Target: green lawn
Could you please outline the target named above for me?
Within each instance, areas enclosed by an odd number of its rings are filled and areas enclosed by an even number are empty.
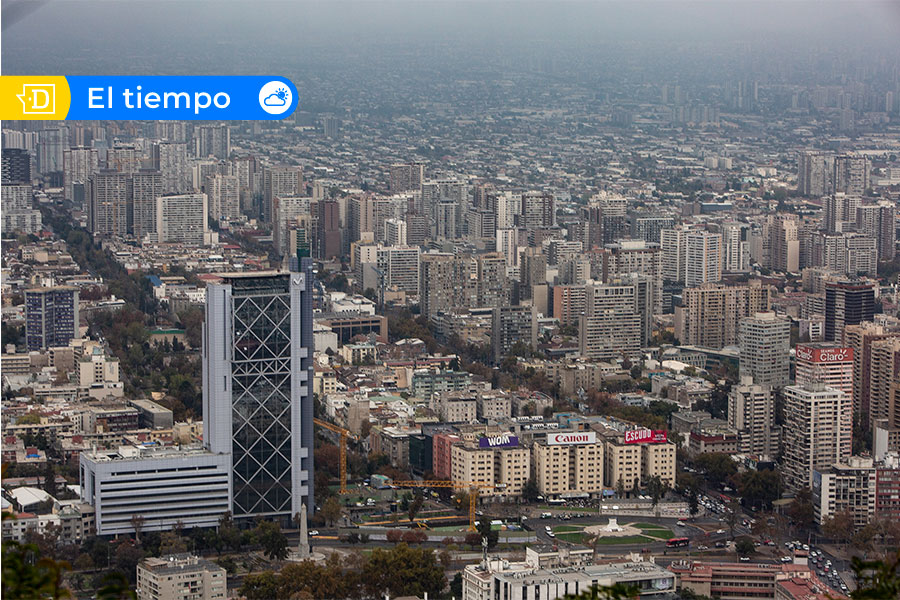
[[[555,533],[580,532],[583,531],[584,528],[580,526],[562,525],[564,526],[558,526],[553,528],[552,531]]]
[[[639,528],[643,530],[650,529],[665,529],[664,525],[639,522],[635,522],[633,523],[628,523],[628,525]]]
[[[663,540],[667,540],[675,537],[672,531],[665,529],[642,529],[643,535]]]

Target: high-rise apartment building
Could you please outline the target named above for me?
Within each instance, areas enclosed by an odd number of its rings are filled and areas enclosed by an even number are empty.
[[[568,497],[572,494],[588,494],[592,496],[602,493],[604,485],[604,444],[602,440],[597,440],[595,432],[577,432],[579,433],[557,436],[548,436],[548,441],[536,441],[532,447],[532,458],[537,486],[543,496],[553,498]]]
[[[419,162],[396,164],[390,166],[389,177],[390,190],[393,192],[408,191],[418,191],[424,178],[424,164]]]
[[[400,218],[391,218],[384,221],[384,228],[385,232],[384,239],[385,246],[407,246],[407,225],[406,221]]]
[[[869,375],[869,389],[868,422],[865,426],[871,430],[876,422],[884,420],[890,428],[900,426],[900,406],[897,406],[897,387],[900,382],[900,337],[893,337],[875,341],[871,345],[871,355]],[[864,420],[867,416],[863,414],[859,417]]]
[[[263,174],[263,217],[265,221],[271,223],[274,217],[274,199],[280,197],[301,197],[306,195],[302,167],[296,166],[277,165],[275,166],[267,166]]]
[[[739,325],[740,319],[769,310],[770,288],[761,284],[757,279],[746,284],[737,286],[727,286],[719,284],[707,284],[694,288],[684,288],[683,293],[683,305],[675,309],[675,323],[676,335],[683,344],[712,348],[720,348],[738,343]]]
[[[155,234],[157,230],[157,199],[164,194],[161,172],[143,169],[131,175],[130,202],[132,207],[133,219],[132,227],[134,236],[138,242],[142,242],[148,234]]]
[[[556,208],[555,197],[552,193],[538,192],[533,191],[523,193],[521,197],[521,212],[519,218],[519,226],[527,230],[552,227],[556,224]]]
[[[153,167],[161,173],[162,179],[163,193],[182,193],[191,191],[192,187],[191,174],[186,143],[166,142],[159,142],[153,145],[151,152]]]
[[[4,147],[2,150],[2,162],[0,168],[0,179],[3,185],[12,184],[31,184],[31,157],[27,150],[20,148],[8,148]]]
[[[826,196],[824,200],[824,218],[823,225],[827,233],[839,233],[848,231],[855,222],[857,215],[857,209],[861,203],[861,197],[858,195],[852,195],[841,192],[837,192]]]
[[[832,154],[814,151],[804,151],[799,154],[798,185],[798,190],[801,195],[818,197],[830,193],[833,188],[833,171],[834,159]]]
[[[800,255],[799,222],[796,215],[777,214],[769,216],[764,227],[764,233],[768,238],[768,267],[784,273],[800,273]]]
[[[89,202],[88,223],[88,230],[95,235],[124,237],[129,232],[129,206],[130,202],[129,185],[129,177],[126,173],[106,169],[93,174],[88,180],[85,195]]]
[[[859,197],[865,194],[869,186],[869,166],[867,157],[856,155],[839,155],[834,157],[833,183],[835,192]]]
[[[771,386],[754,384],[749,378],[742,377],[740,384],[733,386],[728,398],[728,424],[738,432],[741,453],[774,459],[779,454],[780,438],[780,430],[775,423],[775,400]]]
[[[783,393],[785,400],[784,416],[783,475],[786,487],[795,491],[803,487],[812,487],[814,472],[830,468],[833,464],[846,461],[851,454],[852,430],[852,401],[842,391],[827,387],[822,382],[784,387]]]
[[[217,222],[221,219],[237,219],[240,215],[240,190],[237,176],[217,174],[207,177],[204,188],[209,200],[209,217]]]
[[[841,338],[841,345],[852,349],[853,363],[853,413],[860,423],[868,425],[869,421],[867,417],[870,411],[871,387],[871,375],[873,367],[872,356],[873,345],[879,341],[900,337],[900,331],[870,322],[864,322],[857,325],[849,325],[844,328]]]
[[[28,350],[45,350],[52,347],[67,346],[72,339],[79,338],[79,288],[67,286],[45,288],[35,288],[26,290],[24,294],[25,314],[25,343]]]
[[[537,315],[533,306],[526,305],[524,306],[507,306],[495,307],[492,312],[491,333],[492,351],[495,364],[499,364],[517,342],[522,343],[532,348],[537,348]]]
[[[317,202],[317,236],[318,246],[317,258],[324,259],[329,259],[341,256],[342,252],[342,233],[340,225],[340,209],[337,201],[324,199]]]
[[[877,254],[878,261],[889,261],[894,259],[896,252],[896,208],[891,202],[882,202],[878,204],[866,204],[858,207],[856,219],[857,229],[863,236],[876,240]]]
[[[237,521],[262,517],[278,521],[287,526],[303,504],[313,508],[314,488],[313,474],[312,315],[312,262],[303,257],[298,271],[225,274],[222,283],[208,286],[202,356],[204,431],[204,444],[214,453],[231,454],[233,467],[231,511]]]
[[[298,216],[309,215],[311,210],[311,197],[295,197],[285,196],[274,198],[273,232],[273,245],[278,254],[285,255],[288,241],[288,232],[292,225],[296,225]]]
[[[825,341],[834,341],[840,339],[845,326],[873,320],[875,307],[875,282],[866,280],[841,280],[837,281],[826,282],[825,291]]]
[[[750,227],[744,223],[725,223],[722,227],[722,234],[723,254],[722,271],[730,273],[740,273],[749,271],[750,259],[749,237]]]
[[[706,283],[715,283],[721,280],[722,266],[722,235],[706,232],[689,232],[684,236],[685,250],[684,275],[682,280],[686,287],[694,287]]]
[[[653,302],[653,282],[644,276],[636,275],[627,278],[617,279],[604,284],[592,283],[586,286],[585,308],[584,316],[579,319],[579,348],[581,355],[596,360],[611,362],[624,358],[632,359],[639,356],[641,349],[646,342],[646,324],[652,320]]]
[[[774,312],[761,312],[751,316],[742,318],[739,323],[740,371],[740,377],[750,377],[754,383],[778,388],[788,384],[790,380],[790,319],[777,316]]]
[[[156,233],[158,243],[176,243],[194,245],[202,245],[208,243],[208,196],[203,193],[193,193],[189,194],[169,195],[160,196],[156,200]]]
[[[673,229],[675,226],[675,221],[673,217],[661,216],[654,216],[650,217],[637,217],[633,220],[631,233],[633,238],[645,240],[645,242],[659,244],[660,242],[661,231],[665,229]]]
[[[137,564],[137,600],[224,600],[227,596],[227,571],[212,561],[186,554],[176,554],[159,557],[144,558]]]
[[[193,134],[194,156],[204,159],[211,156],[220,159],[228,159],[231,151],[230,140],[230,127],[223,123],[218,124],[195,126]]]
[[[73,147],[63,151],[64,199],[72,201],[76,200],[74,190],[76,184],[84,185],[90,176],[99,170],[99,154],[97,148]]]

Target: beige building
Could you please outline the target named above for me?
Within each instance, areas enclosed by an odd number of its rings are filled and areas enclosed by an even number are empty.
[[[771,387],[753,384],[751,378],[742,378],[740,385],[733,386],[728,399],[728,424],[737,431],[740,439],[740,453],[774,458],[778,453],[780,440],[780,430],[775,423],[775,401]]]
[[[226,570],[210,561],[187,554],[176,554],[159,557],[152,557],[141,560],[137,567],[137,600],[208,600],[223,599],[227,597]]]
[[[641,463],[642,475],[644,479],[655,476],[659,476],[662,482],[666,483],[670,487],[674,487],[675,483],[676,453],[676,444],[667,442],[660,444],[641,444]]]
[[[455,481],[473,481],[492,483],[494,488],[480,488],[479,496],[504,498],[520,496],[524,487],[530,476],[531,468],[531,457],[528,447],[508,447],[482,448],[461,444],[451,445],[451,479]]]
[[[671,487],[675,484],[675,462],[676,446],[673,442],[657,443],[625,443],[624,434],[610,429],[602,435],[605,445],[605,485],[610,488],[618,489],[620,480],[625,490],[631,490],[635,484],[639,485],[650,477],[657,476]]]
[[[807,486],[812,487],[814,471],[824,471],[834,464],[844,462],[850,457],[852,433],[852,401],[842,391],[827,387],[822,383],[813,383],[784,387],[785,407],[783,471],[786,487],[792,491]]]
[[[757,280],[739,286],[728,286],[717,284],[705,284],[695,288],[687,288],[683,290],[683,305],[675,309],[675,325],[676,335],[682,344],[716,349],[738,343],[739,325],[741,319],[769,309],[770,297],[770,288]]]
[[[596,436],[592,435],[593,440],[586,443],[553,444],[550,440],[535,442],[532,448],[536,483],[541,494],[547,497],[574,497],[580,495],[599,495],[603,489],[604,457],[603,443],[596,440]]]
[[[876,341],[871,344],[871,357],[869,373],[869,427],[873,427],[876,421],[885,420],[893,427],[900,427],[900,408],[896,404],[896,389],[897,377],[900,372],[900,338],[891,338]]]

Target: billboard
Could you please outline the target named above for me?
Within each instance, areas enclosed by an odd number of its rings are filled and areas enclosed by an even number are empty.
[[[625,434],[624,440],[626,444],[647,443],[667,443],[667,430],[638,429],[636,430],[626,431]]]
[[[483,437],[479,439],[479,447],[482,448],[511,447],[517,447],[519,442],[517,436],[507,434],[497,435],[498,436]]]
[[[596,442],[596,433],[592,431],[588,432],[553,433],[547,435],[547,445],[566,445],[591,444]]]
[[[798,345],[796,348],[796,359],[816,363],[853,362],[853,348],[849,347],[821,347]]]

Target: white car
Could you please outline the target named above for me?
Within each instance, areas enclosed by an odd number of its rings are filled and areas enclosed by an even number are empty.
[[[545,526],[545,531],[549,533],[550,532],[552,531],[551,527],[549,526]]]
[[[550,531],[546,533],[548,534],[547,535],[552,538],[555,538],[555,534],[551,531]]]
[[[319,531],[317,530],[311,530],[308,532],[308,536],[317,536],[319,535]]]
[[[789,556],[784,556],[780,559],[782,563],[788,563],[792,561],[792,558]]]
[[[725,534],[726,532],[726,530],[724,529],[720,529],[716,531],[716,534]]]

